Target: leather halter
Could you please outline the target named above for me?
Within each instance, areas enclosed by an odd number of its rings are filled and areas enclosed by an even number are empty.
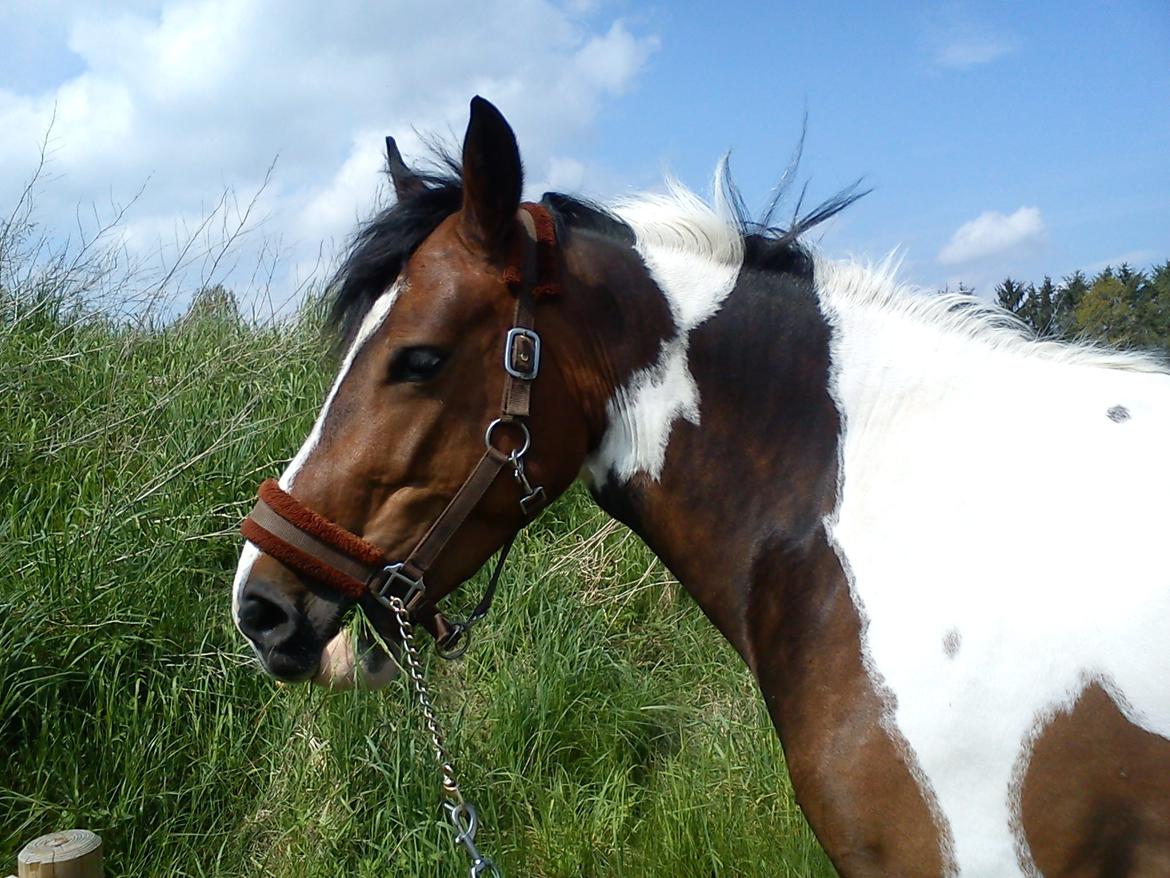
[[[386,607],[394,596],[434,635],[444,655],[460,654],[459,639],[470,626],[487,614],[513,537],[503,547],[484,596],[466,621],[453,624],[437,609],[423,578],[507,465],[524,492],[519,501],[527,522],[548,503],[543,487],[529,485],[523,461],[532,441],[525,420],[529,415],[531,388],[540,371],[541,339],[534,330],[533,307],[537,299],[559,293],[554,220],[543,206],[525,202],[517,216],[525,233],[515,235],[515,252],[502,277],[517,298],[513,324],[506,334],[503,363],[505,382],[499,417],[486,426],[484,454],[451,500],[408,555],[402,561],[388,557],[381,548],[325,518],[282,489],[274,478],[260,484],[258,501],[239,527],[244,537],[295,572],[356,601],[368,594]],[[523,444],[509,453],[498,449],[493,441],[500,430],[519,433]]]

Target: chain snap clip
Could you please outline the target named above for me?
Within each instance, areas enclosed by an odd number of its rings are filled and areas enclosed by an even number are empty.
[[[501,876],[500,872],[491,859],[482,855],[474,843],[475,836],[478,826],[478,815],[473,804],[465,802],[449,802],[445,806],[448,812],[448,817],[456,832],[455,842],[463,846],[472,862],[469,874],[470,878],[478,878],[482,875]]]

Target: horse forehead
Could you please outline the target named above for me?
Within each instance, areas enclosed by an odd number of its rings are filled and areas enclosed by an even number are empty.
[[[418,247],[407,262],[405,272],[412,288],[418,291],[449,290],[471,284],[487,286],[496,283],[502,284],[502,277],[498,267],[492,265],[487,257],[473,248],[462,235],[457,215],[445,219]]]

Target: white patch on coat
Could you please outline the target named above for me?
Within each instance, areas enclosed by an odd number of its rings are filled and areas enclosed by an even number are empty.
[[[600,486],[609,474],[624,482],[641,470],[658,479],[664,464],[667,445],[674,421],[681,417],[697,425],[699,421],[699,393],[687,364],[685,335],[663,342],[659,359],[653,366],[635,373],[607,404],[609,425],[598,450],[587,464],[591,478]]]
[[[635,231],[635,246],[652,278],[665,297],[674,320],[675,334],[662,342],[657,362],[633,374],[607,403],[608,428],[597,451],[585,463],[585,473],[595,486],[602,485],[612,475],[622,482],[641,472],[656,480],[661,475],[673,426],[680,418],[697,425],[700,421],[700,397],[687,361],[689,333],[715,314],[734,287],[743,259],[743,240],[738,230],[696,196],[672,181],[666,195],[646,195],[617,204],[614,212]],[[722,191],[718,178],[715,191]]]
[[[308,437],[284,471],[279,480],[280,487],[287,492],[291,490],[294,479],[319,443],[330,407],[342,383],[358,354],[368,340],[384,323],[402,287],[402,282],[396,282],[374,302],[364,319],[340,367],[339,371]],[[242,590],[260,550],[250,542],[245,541],[233,583],[232,600],[232,613],[235,624],[239,629],[239,608]]]
[[[845,562],[863,629],[863,657],[876,689],[891,695],[888,722],[909,750],[908,763],[936,808],[958,875],[1021,876],[1032,864],[1019,819],[1020,789],[1033,743],[1056,712],[1069,710],[1091,682],[1101,684],[1130,721],[1149,732],[1170,738],[1170,575],[1164,562],[1165,498],[1170,495],[1170,374],[1152,357],[1032,340],[998,310],[965,297],[919,297],[893,283],[890,271],[818,260],[816,288],[833,329],[834,392],[844,419],[839,507],[825,524]],[[1101,413],[1123,402],[1133,418],[1121,429]],[[938,645],[951,631],[962,631],[961,647],[949,656]]]

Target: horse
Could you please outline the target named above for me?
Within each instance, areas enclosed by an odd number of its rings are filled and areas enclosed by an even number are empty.
[[[272,676],[337,685],[384,685],[395,673],[387,654],[340,634],[346,614],[359,603],[398,649],[391,608],[433,631],[444,649],[456,649],[463,629],[444,620],[438,602],[473,574],[540,510],[580,478],[602,508],[636,532],[673,573],[753,673],[784,750],[793,788],[810,826],[841,876],[1164,876],[1170,874],[1170,602],[1164,504],[1170,493],[1170,371],[1149,356],[1032,338],[1004,312],[967,294],[923,295],[898,283],[892,266],[824,259],[799,237],[853,199],[844,195],[781,229],[748,222],[721,185],[713,207],[679,186],[605,206],[557,193],[526,204],[517,138],[496,107],[475,97],[460,157],[445,174],[411,171],[388,138],[389,169],[398,200],[363,227],[338,275],[332,311],[348,351],[308,438],[250,515],[233,589],[233,618]]]

